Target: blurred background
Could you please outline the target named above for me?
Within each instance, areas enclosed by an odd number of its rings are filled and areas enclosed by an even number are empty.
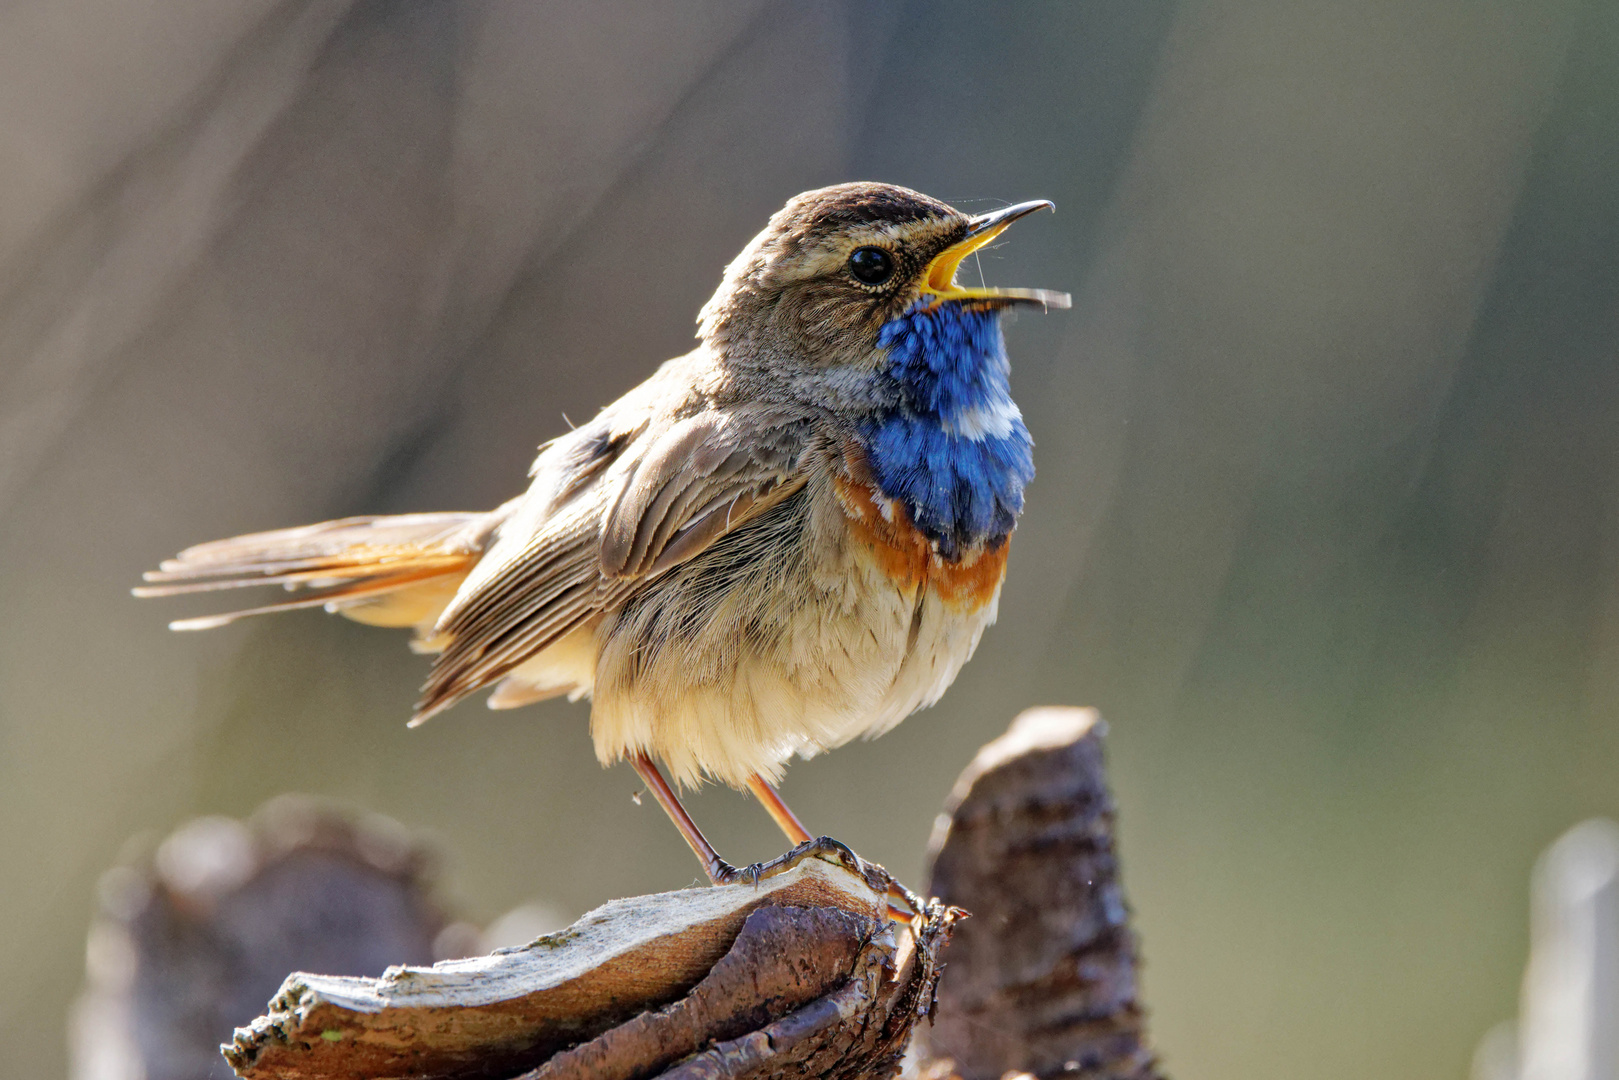
[[[239,815],[288,789],[344,798],[437,837],[453,907],[478,922],[529,901],[574,916],[610,897],[690,884],[692,859],[628,768],[597,768],[582,706],[556,702],[507,714],[467,705],[413,733],[402,726],[426,666],[397,635],[306,612],[203,635],[170,635],[164,622],[208,606],[131,600],[140,572],[190,542],[347,514],[492,507],[520,489],[534,448],[690,347],[694,316],[728,260],[792,193],[849,178],[901,182],[971,209],[1051,197],[1060,212],[1026,222],[981,261],[991,283],[1072,290],[1075,311],[1021,317],[1007,333],[1038,464],[996,626],[945,702],[885,737],[792,768],[783,792],[809,822],[915,882],[938,803],[973,751],[1029,703],[1095,704],[1109,720],[1126,881],[1143,938],[1153,1034],[1174,1077],[1463,1078],[1482,1033],[1514,1013],[1528,943],[1529,871],[1541,849],[1580,818],[1619,810],[1619,6],[1600,0],[1089,0],[1079,3],[346,3],[335,0],[14,0],[0,8],[0,859],[0,1076],[60,1076],[98,877],[131,838],[206,813]],[[708,789],[690,807],[733,860],[765,859],[783,846],[765,815],[735,792]]]

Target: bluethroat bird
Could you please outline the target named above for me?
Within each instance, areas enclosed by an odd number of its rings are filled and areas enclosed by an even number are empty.
[[[655,758],[686,788],[706,777],[752,791],[795,845],[811,837],[773,788],[788,760],[882,733],[943,694],[995,618],[1011,535],[1033,472],[1031,437],[1012,398],[1000,316],[1014,306],[1068,307],[1067,294],[959,285],[958,266],[1013,222],[1052,203],[1028,202],[973,216],[907,188],[852,182],[795,196],[739,254],[698,316],[698,344],[582,425],[540,448],[527,491],[491,512],[357,517],[200,544],[163,563],[136,594],[150,597],[279,583],[293,594],[273,604],[170,624],[175,630],[218,627],[246,615],[318,606],[370,625],[414,628],[413,649],[435,656],[412,726],[488,686],[490,708],[507,709],[561,695],[591,698],[591,736],[603,765],[629,759],[716,883],[736,878],[681,806]]]

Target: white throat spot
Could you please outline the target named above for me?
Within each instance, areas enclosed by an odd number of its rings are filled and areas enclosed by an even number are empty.
[[[983,441],[989,438],[1004,438],[1012,433],[1015,423],[1021,420],[1021,414],[1017,406],[1010,398],[1002,397],[996,400],[979,404],[942,419],[941,426],[946,434],[975,441]]]

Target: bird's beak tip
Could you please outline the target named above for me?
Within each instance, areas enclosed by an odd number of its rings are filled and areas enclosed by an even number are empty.
[[[979,300],[1001,305],[1020,303],[1037,303],[1048,309],[1065,309],[1071,305],[1069,294],[1029,289],[965,288],[955,282],[957,268],[967,256],[988,244],[1014,222],[1039,210],[1055,210],[1055,204],[1048,200],[1032,200],[968,218],[966,235],[935,257],[928,267],[922,291],[936,302],[948,300]]]
[[[997,233],[1019,219],[1041,210],[1056,211],[1054,202],[1047,200],[1031,200],[971,217],[968,222],[968,237],[975,237],[993,229]]]

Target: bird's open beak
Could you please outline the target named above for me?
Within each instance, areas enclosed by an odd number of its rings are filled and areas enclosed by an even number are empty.
[[[923,299],[935,304],[950,301],[988,301],[996,306],[1020,303],[1037,303],[1049,308],[1069,308],[1071,301],[1070,294],[1037,289],[967,288],[956,283],[956,275],[961,262],[969,255],[988,244],[1016,220],[1042,209],[1056,210],[1054,204],[1046,199],[1018,204],[970,218],[966,236],[937,255],[928,265],[921,289]]]

